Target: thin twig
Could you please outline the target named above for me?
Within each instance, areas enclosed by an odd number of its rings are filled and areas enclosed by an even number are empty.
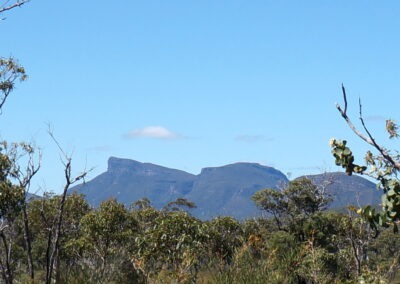
[[[47,131],[49,135],[53,141],[56,145],[60,152],[62,153],[63,157],[67,162],[64,166],[67,166],[68,160],[72,159],[65,153],[65,152],[58,141],[55,137],[50,125],[48,125],[48,131]]]
[[[347,111],[347,98],[345,89],[343,83],[342,85],[342,90],[344,101],[344,105],[345,103],[344,108],[344,112],[346,115]]]

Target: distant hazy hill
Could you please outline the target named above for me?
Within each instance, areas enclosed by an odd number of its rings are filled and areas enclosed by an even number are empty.
[[[251,200],[251,196],[257,191],[266,188],[277,188],[288,182],[286,176],[281,172],[273,168],[264,166],[254,163],[236,163],[220,167],[204,168],[198,176],[182,171],[168,168],[148,163],[141,163],[136,161],[111,157],[108,162],[108,170],[87,183],[74,187],[73,190],[83,193],[91,205],[96,206],[108,198],[114,198],[127,205],[144,197],[149,198],[155,207],[160,208],[178,197],[182,197],[194,202],[198,207],[191,212],[196,216],[205,219],[221,215],[228,215],[241,219],[260,215],[260,211],[256,208]],[[362,177],[355,176],[349,177],[341,173],[330,173],[319,175],[307,176],[317,184],[324,184],[329,180],[328,191],[332,194],[334,199],[331,207],[338,208],[357,203],[357,199],[361,205],[380,202],[380,193],[375,189],[375,185]]]
[[[380,203],[382,191],[378,190],[375,184],[368,180],[360,176],[355,175],[349,176],[341,172],[334,172],[330,173],[327,173],[315,175],[311,175],[305,176],[314,182],[315,185],[326,186],[328,192],[332,195],[333,199],[329,207],[332,208],[342,208],[351,205],[357,205],[364,206],[370,204],[376,205]]]

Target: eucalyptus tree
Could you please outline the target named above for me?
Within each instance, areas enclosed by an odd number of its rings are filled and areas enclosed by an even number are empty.
[[[290,182],[284,190],[270,189],[266,189],[256,192],[252,197],[252,199],[258,207],[272,217],[276,224],[279,230],[288,231],[292,231],[315,213],[325,210],[331,199],[325,190],[321,191],[321,188],[312,183],[312,181],[306,178],[302,178]]]
[[[2,225],[0,232],[3,248],[2,259],[0,266],[2,272],[3,280],[7,283],[11,283],[13,280],[12,256],[14,235],[10,233],[17,215],[22,212],[24,224],[24,237],[27,254],[29,275],[32,280],[34,279],[34,272],[29,228],[28,223],[28,217],[26,211],[26,199],[31,180],[38,171],[40,167],[40,156],[30,144],[26,143],[9,143],[3,140],[0,147],[0,195],[2,199],[0,210],[2,214],[1,219]],[[0,57],[0,114],[9,96],[14,89],[17,82],[25,81],[28,77],[24,68],[16,59]],[[22,5],[29,1],[18,1],[14,3],[8,1],[0,6],[0,15],[5,12]]]
[[[183,211],[171,211],[169,212],[162,212],[151,222],[151,226],[146,227],[135,240],[137,248],[137,252],[134,257],[135,264],[144,272],[148,279],[156,279],[162,274],[164,281],[176,279],[178,283],[184,283],[195,280],[202,260],[207,254],[210,235],[208,225],[204,222],[193,217]]]

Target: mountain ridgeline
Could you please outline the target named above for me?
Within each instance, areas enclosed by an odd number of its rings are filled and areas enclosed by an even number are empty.
[[[101,202],[110,198],[114,198],[128,206],[139,199],[148,198],[156,208],[161,208],[169,202],[179,198],[185,198],[195,203],[198,207],[190,211],[193,215],[202,219],[207,219],[222,215],[242,219],[260,216],[261,212],[256,207],[251,199],[252,195],[259,190],[267,188],[277,189],[282,187],[290,181],[282,172],[273,168],[254,163],[238,163],[217,167],[203,168],[200,174],[195,175],[179,170],[164,167],[149,163],[143,163],[132,160],[111,157],[108,161],[108,170],[86,183],[75,187],[71,190],[84,194],[89,203],[93,206],[98,206]],[[374,204],[380,203],[381,192],[377,190],[375,184],[359,176],[347,176],[342,173],[327,173],[323,174],[308,176],[316,185],[325,186],[327,190],[332,196],[331,208],[342,208],[351,204],[359,205]]]

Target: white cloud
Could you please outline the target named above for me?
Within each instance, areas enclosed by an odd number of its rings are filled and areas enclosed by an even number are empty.
[[[152,138],[157,139],[170,140],[180,138],[180,135],[177,134],[164,127],[160,126],[148,126],[143,128],[134,130],[124,136],[127,138]]]

